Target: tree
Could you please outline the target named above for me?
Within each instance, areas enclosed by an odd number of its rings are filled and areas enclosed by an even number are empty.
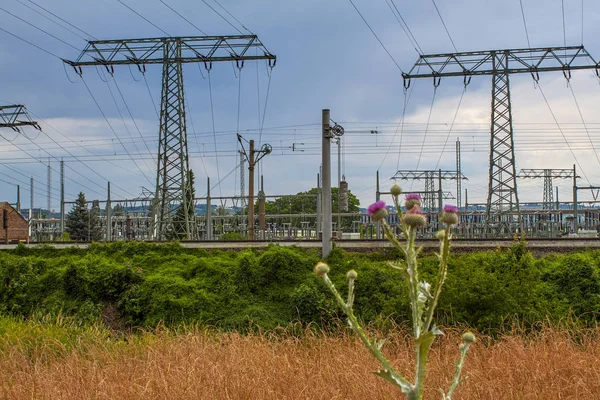
[[[308,191],[299,193],[296,195],[282,197],[272,201],[267,201],[265,205],[266,214],[312,214],[316,213],[317,198],[318,188],[313,188]],[[359,207],[360,203],[358,199],[348,190],[348,213],[355,213],[360,211]],[[332,187],[332,213],[338,213],[338,187]],[[258,213],[258,203],[255,206],[255,213]]]
[[[308,221],[314,224],[316,218],[306,218],[299,216],[302,214],[316,214],[317,210],[317,200],[318,188],[313,188],[304,192],[300,192],[295,195],[285,196],[265,203],[265,212],[267,215],[282,214],[291,215],[286,221],[292,223],[292,226],[299,226],[300,221]],[[352,194],[350,190],[348,192],[348,213],[356,213],[360,212],[360,202],[358,198]],[[338,187],[332,187],[332,213],[338,213]],[[351,221],[345,218],[341,223],[345,230],[351,228]],[[258,215],[258,200],[255,203],[255,215]],[[243,214],[247,215],[247,210],[243,210]]]
[[[100,240],[102,236],[100,229],[99,216],[99,202],[94,202],[94,207],[91,213],[88,209],[84,193],[80,192],[76,201],[73,207],[66,217],[66,232],[68,233],[71,240],[79,241]]]

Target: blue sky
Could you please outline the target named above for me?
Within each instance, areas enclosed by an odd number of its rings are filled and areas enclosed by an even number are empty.
[[[403,129],[398,129],[406,99],[399,68],[407,72],[419,56],[390,10],[391,0],[352,0],[399,66],[390,58],[348,0],[315,1],[219,1],[243,26],[212,1],[162,0],[209,35],[222,35],[253,31],[279,60],[269,80],[264,62],[247,63],[239,76],[229,63],[216,64],[211,72],[212,108],[207,73],[196,65],[185,65],[190,163],[196,174],[196,194],[202,197],[206,192],[206,176],[210,176],[214,195],[240,194],[236,131],[249,139],[271,144],[274,151],[260,162],[267,194],[290,194],[314,188],[320,162],[320,109],[329,108],[333,119],[345,127],[343,169],[350,188],[366,207],[375,197],[375,174],[379,170],[383,189],[397,169],[455,169],[455,140],[460,137],[469,202],[485,202],[487,190],[490,100],[490,77],[474,77],[457,108],[463,90],[462,79],[445,78],[435,92],[431,80],[416,81],[407,104]],[[1,104],[24,103],[43,128],[43,134],[28,128],[21,135],[5,129],[0,132],[0,189],[3,200],[16,201],[16,184],[21,184],[22,206],[29,207],[29,176],[35,176],[35,207],[47,205],[46,168],[50,159],[52,171],[52,208],[58,209],[58,159],[65,157],[67,201],[83,190],[89,199],[106,198],[106,181],[112,181],[114,198],[136,197],[144,187],[154,188],[158,121],[153,103],[160,104],[160,66],[149,66],[145,79],[134,68],[118,67],[112,81],[93,67],[85,69],[83,78],[100,106],[99,110],[80,78],[54,57],[0,30]],[[540,85],[549,101],[549,107],[529,76],[511,76],[517,168],[571,168],[576,161],[582,168],[582,184],[600,184],[600,159],[596,151],[600,138],[597,99],[600,87],[592,70],[574,73],[569,87],[560,72],[543,74]],[[439,0],[435,2],[458,51],[528,47],[521,9],[522,3],[531,47],[577,45],[583,43],[593,56],[600,57],[597,22],[600,4],[586,0],[461,1]],[[155,25],[173,36],[202,35],[158,0],[121,0],[146,18],[151,24],[116,0],[38,0],[37,4],[99,40],[165,36]],[[0,4],[0,27],[62,58],[75,59],[85,44],[83,33],[52,16],[28,0],[3,0]],[[453,52],[453,46],[431,1],[393,0],[424,53]],[[543,181],[519,181],[520,201],[541,201]],[[558,182],[561,200],[569,199],[571,182]],[[422,183],[400,183],[407,189],[422,189]],[[591,194],[582,192],[580,198],[591,199]],[[444,188],[454,192],[453,181]],[[221,12],[227,22],[207,5]],[[259,133],[263,114],[265,128]],[[334,145],[333,164],[338,163]],[[42,32],[15,16],[47,32]]]

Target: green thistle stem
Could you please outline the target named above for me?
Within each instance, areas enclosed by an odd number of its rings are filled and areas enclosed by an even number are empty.
[[[359,324],[357,319],[352,310],[344,301],[326,273],[322,277],[327,286],[333,294],[341,308],[348,317],[348,321],[351,327],[374,357],[382,364],[383,368],[391,374],[391,375],[398,383],[403,392],[407,394],[414,391],[414,387],[408,380],[403,377],[391,366],[389,362],[381,352],[376,344],[372,343]]]
[[[444,237],[440,245],[441,246],[440,253],[441,254],[438,275],[433,297],[428,308],[424,328],[427,332],[430,330],[433,319],[434,312],[438,302],[442,289],[445,280],[447,275],[449,253],[450,247],[450,232],[451,226],[447,223]]]

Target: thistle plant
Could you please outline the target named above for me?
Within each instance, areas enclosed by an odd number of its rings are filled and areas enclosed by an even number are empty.
[[[421,197],[417,194],[406,194],[404,205],[407,212],[403,213],[399,200],[402,190],[398,185],[393,185],[390,191],[401,222],[400,226],[406,239],[405,243],[400,242],[386,221],[388,213],[384,201],[378,201],[367,208],[372,220],[382,224],[386,238],[403,253],[404,259],[396,262],[388,262],[391,267],[400,271],[404,276],[410,297],[411,315],[411,324],[416,355],[415,376],[412,382],[397,372],[382,352],[383,340],[371,339],[361,326],[353,311],[355,281],[357,277],[356,271],[351,270],[347,272],[348,288],[347,300],[343,299],[328,276],[329,266],[321,261],[314,268],[315,274],[321,277],[348,318],[348,323],[372,355],[383,367],[374,373],[402,390],[408,400],[422,400],[428,355],[436,336],[443,334],[433,321],[435,310],[447,275],[452,225],[458,224],[458,209],[451,205],[445,205],[439,219],[446,227],[438,232],[435,237],[440,241],[440,249],[438,254],[439,268],[434,286],[419,278],[417,257],[422,249],[416,247],[416,237],[418,229],[427,226],[427,218],[421,210]],[[462,335],[462,342],[459,347],[460,355],[451,385],[446,393],[441,388],[442,400],[451,400],[454,392],[460,382],[460,376],[470,345],[475,342],[475,337],[470,331]]]

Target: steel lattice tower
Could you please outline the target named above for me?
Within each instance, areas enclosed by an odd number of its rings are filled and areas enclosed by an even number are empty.
[[[181,229],[177,234],[185,234],[188,239],[194,237],[194,220],[189,217],[194,214],[194,204],[192,183],[189,174],[189,164],[184,100],[183,71],[181,62],[175,61],[181,59],[181,40],[164,41],[164,58],[162,78],[162,89],[157,173],[155,199],[157,205],[155,212],[157,223],[156,232],[166,232],[170,229]],[[170,225],[176,212],[178,203],[184,209],[180,215],[186,216],[182,226]]]
[[[171,37],[116,40],[90,41],[86,47],[75,61],[62,60],[74,67],[77,73],[81,75],[83,66],[104,66],[112,76],[115,65],[136,65],[141,72],[145,73],[147,64],[162,64],[163,68],[158,157],[156,187],[153,211],[156,221],[154,237],[163,240],[167,235],[195,240],[196,234],[193,191],[188,153],[183,76],[183,63],[202,63],[209,72],[213,62],[231,61],[236,63],[237,68],[243,68],[245,60],[268,60],[270,68],[275,66],[276,57],[267,51],[256,35],[229,35],[227,36],[205,36]],[[176,213],[185,218],[174,223]],[[251,49],[257,49],[255,56],[248,54]],[[178,213],[180,206],[182,211]]]
[[[433,78],[434,86],[439,86],[442,77],[462,77],[465,86],[470,83],[472,76],[481,75],[492,75],[492,95],[490,155],[486,215],[486,234],[490,236],[505,236],[515,231],[520,224],[520,214],[517,188],[509,78],[509,74],[528,73],[538,82],[540,72],[561,71],[567,80],[571,78],[571,70],[593,69],[600,77],[600,66],[583,46],[558,47],[513,49],[421,55],[409,73],[403,73],[404,87],[408,89],[412,78]]]
[[[508,65],[508,51],[492,53],[492,65],[495,72],[492,76],[491,146],[490,150],[488,192],[485,223],[486,229],[486,234],[510,235],[513,225],[520,225],[520,214],[516,178],[516,170],[514,152],[513,127],[510,95]]]
[[[517,177],[520,179],[537,179],[544,178],[544,187],[542,208],[545,210],[551,210],[555,209],[553,185],[553,179],[571,179],[576,177],[574,169],[521,169]]]
[[[550,210],[554,209],[554,195],[552,177],[549,170],[545,168],[544,173],[544,184],[543,205],[543,209]]]

